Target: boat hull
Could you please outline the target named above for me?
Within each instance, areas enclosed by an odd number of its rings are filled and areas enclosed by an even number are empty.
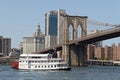
[[[71,67],[56,67],[56,68],[36,68],[35,67],[33,68],[31,65],[30,67],[25,67],[23,66],[18,68],[19,70],[71,70]],[[34,65],[35,66],[35,65]],[[31,68],[30,67],[31,67]]]
[[[12,64],[12,68],[14,69],[25,70],[71,70],[71,67],[66,67],[62,68],[64,67],[60,68],[21,68],[19,67],[19,63],[17,59],[16,62],[15,60]]]
[[[18,69],[21,70],[41,70],[42,71],[51,70],[55,71],[53,70],[60,70],[63,71],[61,70],[66,71],[70,71],[71,69],[72,68],[67,68],[61,69],[63,68],[59,69]]]
[[[14,61],[12,64],[12,68],[14,69],[18,69],[19,65],[19,64],[18,60]]]

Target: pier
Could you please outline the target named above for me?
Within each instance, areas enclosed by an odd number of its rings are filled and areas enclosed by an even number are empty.
[[[96,60],[90,59],[92,60],[88,60],[88,65],[95,65],[108,66],[120,66],[120,61],[107,60]]]
[[[6,57],[0,57],[0,64],[7,65],[5,64],[10,64],[17,59],[19,58]]]

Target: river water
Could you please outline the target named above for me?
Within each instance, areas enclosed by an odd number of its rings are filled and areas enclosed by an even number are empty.
[[[80,67],[72,67],[71,71],[57,71],[59,70],[52,71],[48,70],[46,71],[35,71],[19,70],[15,70],[11,68],[12,67],[8,65],[6,66],[4,65],[0,65],[0,80],[120,80],[120,66],[96,66]]]

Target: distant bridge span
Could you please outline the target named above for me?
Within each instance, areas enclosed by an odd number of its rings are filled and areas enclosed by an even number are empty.
[[[78,39],[69,41],[69,44],[70,46],[78,44],[89,44],[99,41],[108,39],[118,37],[120,37],[120,27],[115,27],[117,28],[113,28],[108,30],[102,31],[98,33],[90,34],[86,36],[82,37]],[[52,47],[44,50],[39,53],[44,53],[51,52],[55,50],[60,51],[58,50],[62,50],[62,45],[56,45]]]
[[[87,36],[80,38],[76,40],[71,40],[69,44],[72,45],[78,43],[86,44],[90,44],[95,42],[109,39],[117,37],[120,37],[120,27],[115,27],[117,28],[114,28],[106,30],[96,33],[87,35]]]

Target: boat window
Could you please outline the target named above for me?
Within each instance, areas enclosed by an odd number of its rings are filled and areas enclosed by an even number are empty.
[[[44,56],[32,56],[34,57],[30,57],[33,58],[47,58]]]
[[[38,58],[36,57],[31,57],[34,58]]]
[[[50,66],[53,67],[53,65]]]
[[[31,68],[29,65],[28,68]]]
[[[34,67],[37,68],[37,66]]]
[[[52,60],[51,62],[53,62]]]
[[[42,57],[37,57],[40,58]]]
[[[56,65],[59,67],[60,67],[60,64]]]

